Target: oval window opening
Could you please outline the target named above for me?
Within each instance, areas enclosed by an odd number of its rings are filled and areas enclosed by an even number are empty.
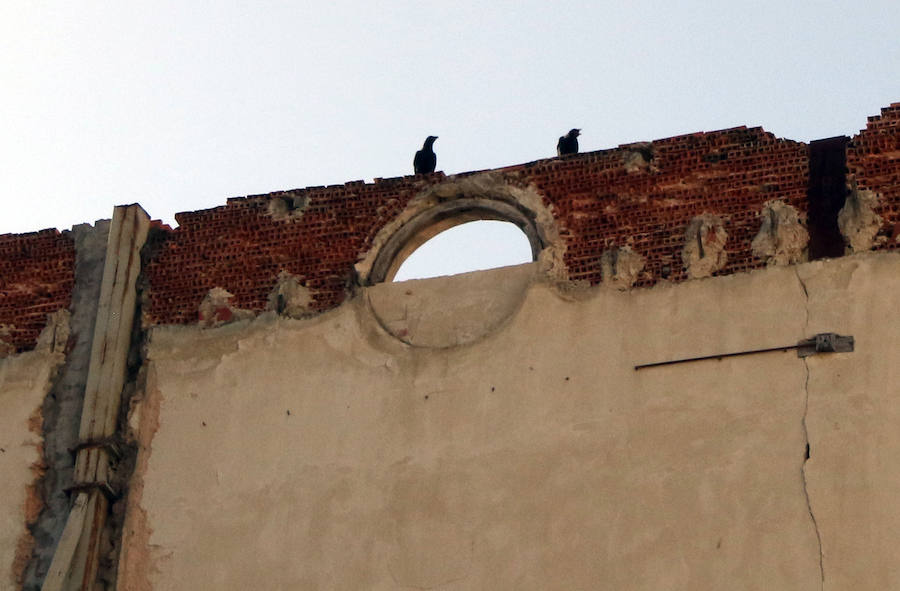
[[[533,262],[532,248],[528,238],[518,226],[510,222],[482,220],[458,225],[441,232],[424,243],[403,261],[392,281],[397,282],[463,273]]]

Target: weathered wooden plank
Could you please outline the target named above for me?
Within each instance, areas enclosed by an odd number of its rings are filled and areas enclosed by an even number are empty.
[[[102,525],[108,510],[108,500],[98,489],[79,493],[73,505],[47,575],[42,586],[42,591],[67,591],[92,589],[98,566],[98,556]]]
[[[140,270],[140,253],[149,229],[149,216],[137,205],[116,207],[111,225],[96,323],[80,431],[81,441],[96,440],[113,434],[118,413],[121,392],[125,379],[125,371],[137,296],[136,283]]]

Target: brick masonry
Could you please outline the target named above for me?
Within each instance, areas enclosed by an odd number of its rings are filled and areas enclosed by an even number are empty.
[[[875,211],[882,217],[883,222],[875,249],[879,250],[900,248],[898,241],[900,234],[900,103],[895,103],[890,106],[882,109],[880,115],[869,117],[866,128],[852,138],[847,150],[847,166],[849,179],[856,182],[859,189],[871,190],[879,195],[879,204]]]
[[[189,323],[198,320],[198,305],[212,287],[223,287],[235,296],[231,304],[238,308],[262,310],[280,272],[286,271],[296,276],[314,295],[312,310],[321,311],[337,306],[344,300],[357,258],[368,249],[377,230],[401,212],[410,199],[427,186],[439,181],[444,175],[384,180],[368,184],[357,182],[327,187],[317,187],[228,200],[227,205],[207,210],[175,215],[179,226],[175,231],[156,233],[147,271],[150,293],[150,305],[145,318],[149,323]],[[280,219],[268,213],[274,200],[285,202],[308,202],[301,214]]]
[[[724,220],[728,236],[726,247],[728,262],[718,274],[728,274],[764,266],[766,262],[752,257],[750,244],[759,228],[759,214],[766,200],[781,199],[805,213],[808,169],[807,146],[801,143],[778,139],[759,128],[748,129],[744,127],[708,133],[698,133],[659,140],[640,148],[651,157],[646,166],[625,166],[628,160],[637,158],[641,153],[627,147],[584,154],[569,160],[545,160],[522,167],[522,179],[535,185],[556,210],[567,246],[566,261],[570,280],[588,280],[593,285],[600,281],[600,256],[605,249],[627,245],[646,259],[647,265],[636,285],[649,286],[662,279],[681,281],[687,278],[681,259],[685,228],[693,217],[705,212],[714,213]]]
[[[605,250],[628,245],[647,260],[636,285],[649,286],[663,280],[678,282],[688,278],[681,259],[685,229],[693,217],[709,212],[722,218],[727,232],[727,264],[715,274],[722,275],[763,267],[767,263],[751,254],[751,242],[760,227],[760,212],[765,202],[776,199],[792,204],[806,220],[810,179],[810,149],[807,144],[778,138],[760,128],[739,128],[692,134],[559,158],[546,159],[487,172],[513,186],[534,188],[554,214],[564,246],[568,278],[594,284],[601,282],[601,256]],[[356,281],[354,266],[370,249],[377,233],[423,191],[448,179],[440,173],[279,192],[231,199],[223,207],[177,214],[177,230],[158,225],[152,232],[144,269],[149,292],[143,320],[149,324],[183,324],[197,322],[199,304],[211,288],[220,286],[233,294],[232,307],[261,311],[282,270],[294,274],[313,294],[313,311],[324,311],[342,303]],[[17,350],[32,348],[48,312],[68,306],[73,280],[74,247],[67,236],[51,230],[30,234],[0,236],[0,323],[14,326],[11,337]],[[884,223],[877,248],[896,248],[900,224],[900,103],[884,108],[846,147],[848,180],[880,194],[879,213]],[[484,174],[476,171],[456,177]]]
[[[32,233],[14,235],[10,234],[0,235],[0,325],[5,325],[9,336],[0,334],[0,338],[17,351],[33,349],[41,330],[46,324],[47,314],[69,307],[74,280],[75,251],[74,242],[71,236],[51,229]]]
[[[805,212],[808,163],[806,144],[778,139],[760,129],[737,128],[709,133],[698,133],[637,145],[533,162],[492,171],[513,186],[533,186],[555,213],[566,248],[565,260],[570,278],[595,284],[601,281],[601,255],[605,249],[627,245],[647,259],[647,266],[637,285],[651,285],[663,278],[678,282],[686,277],[680,258],[686,224],[696,215],[711,211],[726,220],[729,262],[719,275],[765,266],[765,262],[752,256],[749,245],[759,226],[758,215],[765,201],[781,198]],[[366,253],[379,229],[402,211],[411,198],[445,178],[441,173],[276,193],[229,200],[224,207],[178,215],[179,226],[156,245],[148,271],[150,302],[147,318],[150,323],[189,323],[197,320],[197,306],[209,289],[219,286],[235,294],[232,306],[261,311],[281,269],[296,275],[315,295],[314,309],[323,310],[339,305],[354,280],[354,264]],[[300,216],[278,219],[269,214],[270,201],[277,199],[309,204]]]

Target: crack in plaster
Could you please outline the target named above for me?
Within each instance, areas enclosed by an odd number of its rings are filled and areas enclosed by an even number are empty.
[[[825,582],[824,557],[821,534],[812,506],[808,488],[806,469],[807,462],[810,458],[810,444],[807,420],[809,408],[809,389],[810,371],[807,359],[802,357],[805,371],[804,390],[805,394],[803,414],[801,418],[801,425],[805,442],[804,458],[801,467],[801,478],[803,493],[807,508],[816,536],[818,548],[821,589],[824,590]],[[808,331],[810,317],[809,302],[809,293],[805,283],[800,275],[799,271],[795,266],[795,273],[804,295],[806,316],[804,326],[804,337]]]
[[[804,307],[806,315],[804,325],[804,332],[803,337],[805,338],[807,329],[809,328],[810,315],[809,304],[809,295],[806,284],[801,277],[799,271],[798,267],[794,267],[796,277],[802,290],[804,297],[806,303]]]

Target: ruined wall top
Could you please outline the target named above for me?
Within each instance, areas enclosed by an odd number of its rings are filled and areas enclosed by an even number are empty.
[[[445,183],[456,188],[437,199],[473,198],[483,194],[510,195],[512,200],[525,189],[541,197],[529,210],[548,209],[556,221],[566,279],[594,284],[601,282],[604,252],[627,246],[647,261],[635,284],[646,287],[662,280],[679,281],[689,276],[682,259],[685,229],[694,217],[709,213],[727,227],[727,261],[713,272],[723,274],[765,266],[766,261],[752,254],[750,244],[759,229],[759,216],[765,202],[777,199],[805,212],[807,180],[807,147],[801,143],[778,139],[760,129],[739,128],[694,134],[497,169],[447,177],[440,173],[304,189],[228,200],[227,206],[178,215],[179,228],[158,237],[149,264],[150,305],[147,314],[150,323],[183,323],[196,321],[197,303],[215,286],[234,294],[233,307],[262,311],[280,272],[288,271],[312,292],[314,310],[325,310],[340,303],[356,280],[355,265],[373,245],[381,228]]]
[[[143,311],[145,324],[196,323],[200,306],[215,287],[228,296],[227,309],[253,313],[272,307],[273,294],[289,288],[302,290],[305,310],[310,314],[338,306],[360,283],[360,263],[383,245],[385,231],[395,229],[426,208],[459,199],[501,201],[538,220],[541,244],[552,251],[555,278],[589,286],[608,281],[626,287],[731,273],[861,250],[898,248],[900,221],[900,102],[869,118],[867,127],[851,139],[835,138],[809,144],[778,138],[760,128],[737,128],[679,136],[496,169],[449,176],[439,173],[315,187],[230,199],[224,206],[176,215],[179,226],[174,230],[158,225],[152,232],[145,253],[146,306]],[[74,275],[74,246],[67,234],[45,232],[0,237],[0,339],[16,350],[32,348],[46,313],[67,305]]]

